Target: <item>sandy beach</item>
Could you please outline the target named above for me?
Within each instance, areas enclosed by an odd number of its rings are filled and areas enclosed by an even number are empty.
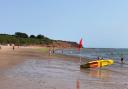
[[[42,48],[38,47],[15,47],[15,50],[13,51],[11,46],[4,46],[0,51],[0,89],[77,89],[78,80],[79,82],[80,89],[128,89],[128,70],[127,72],[128,67],[127,65],[115,64],[114,65],[102,68],[90,69],[80,69],[79,64],[80,66],[79,59],[79,58],[68,56],[59,55],[55,55],[49,56],[48,51],[38,50]]]

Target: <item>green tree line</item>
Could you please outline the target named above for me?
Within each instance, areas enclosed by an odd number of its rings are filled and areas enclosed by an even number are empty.
[[[40,34],[36,36],[35,35],[31,35],[29,36],[28,34],[20,32],[16,32],[14,35],[6,34],[0,34],[0,44],[4,44],[2,45],[6,44],[10,44],[21,45],[47,45],[52,44],[53,40],[47,37],[45,37],[45,36]]]

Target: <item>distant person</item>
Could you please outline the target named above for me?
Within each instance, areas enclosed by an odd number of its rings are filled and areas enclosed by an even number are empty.
[[[49,56],[53,55],[52,54],[52,50],[50,48],[49,50]]]
[[[98,55],[97,60],[100,60],[100,57]]]
[[[121,63],[124,63],[124,59],[125,58],[121,57]]]
[[[63,53],[63,48],[62,50],[62,55]]]
[[[101,60],[105,59],[103,58],[102,56]]]
[[[1,49],[2,49],[1,45],[0,48]]]
[[[13,51],[15,48],[15,46],[13,46]]]
[[[53,47],[52,53],[55,54],[55,51]]]

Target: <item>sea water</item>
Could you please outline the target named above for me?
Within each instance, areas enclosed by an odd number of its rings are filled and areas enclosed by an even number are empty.
[[[122,57],[123,57],[126,64],[128,64],[128,49],[126,48],[84,48],[80,50],[80,51],[79,53],[78,49],[61,49],[56,51],[56,52],[61,54],[62,53],[66,55],[80,56],[83,57],[91,59],[96,59],[98,57],[106,59],[113,59],[115,61],[120,63],[121,56]]]

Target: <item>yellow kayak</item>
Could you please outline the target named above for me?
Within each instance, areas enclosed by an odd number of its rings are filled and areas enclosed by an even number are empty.
[[[81,68],[93,68],[107,66],[113,64],[115,62],[111,59],[107,59],[109,60],[98,60],[89,62],[85,64],[80,65]]]

